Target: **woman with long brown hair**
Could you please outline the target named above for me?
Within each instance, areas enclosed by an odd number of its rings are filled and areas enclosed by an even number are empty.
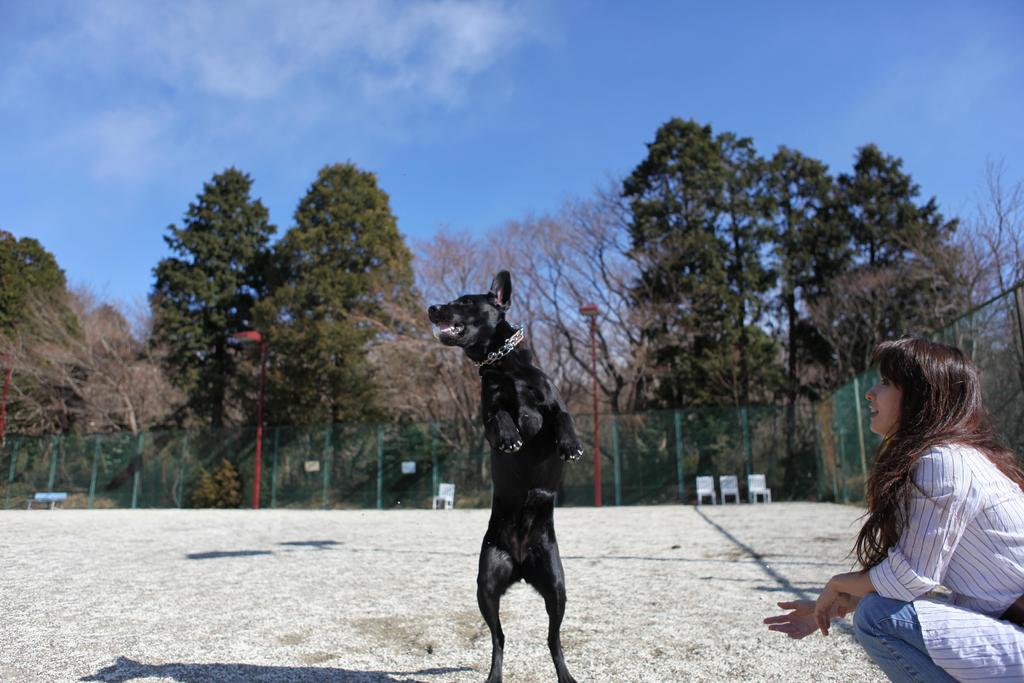
[[[854,635],[892,681],[1024,680],[1024,494],[1024,473],[1015,455],[999,442],[983,405],[977,367],[957,348],[916,338],[905,338],[880,344],[873,354],[882,379],[866,393],[871,407],[871,430],[883,438],[866,484],[867,515],[854,547],[861,570],[831,577],[816,601],[779,602],[779,607],[793,611],[763,620],[769,628],[799,639],[817,630],[827,636],[832,619],[854,612]],[[950,591],[947,601],[927,596],[939,585]]]

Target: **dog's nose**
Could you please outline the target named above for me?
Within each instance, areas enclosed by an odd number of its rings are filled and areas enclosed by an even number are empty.
[[[436,305],[433,305],[428,308],[428,316],[432,319],[438,314],[440,310],[440,306]]]

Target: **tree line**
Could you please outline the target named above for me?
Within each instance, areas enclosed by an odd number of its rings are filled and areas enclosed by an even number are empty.
[[[56,260],[37,241],[0,232],[0,348],[15,368],[7,429],[27,434],[245,425],[255,422],[259,354],[229,341],[238,330],[258,329],[269,339],[266,423],[286,425],[387,421],[444,421],[457,425],[449,439],[471,438],[477,422],[478,379],[461,355],[432,341],[425,306],[486,287],[495,271],[507,267],[516,281],[511,320],[526,327],[528,341],[575,410],[586,412],[590,383],[590,331],[577,309],[586,302],[599,305],[597,378],[604,411],[618,413],[696,406],[780,405],[787,409],[789,456],[793,458],[797,407],[820,399],[869,364],[871,348],[881,339],[934,329],[1021,275],[1023,185],[1005,182],[1005,167],[990,165],[976,216],[943,216],[934,197],[925,199],[900,159],[870,144],[856,150],[851,169],[834,174],[821,161],[784,146],[765,157],[748,138],[689,120],[671,119],[658,129],[632,172],[546,215],[519,217],[484,233],[441,229],[432,239],[409,246],[400,232],[387,195],[373,173],[346,162],[323,167],[298,203],[291,226],[279,237],[247,174],[233,167],[213,176],[164,237],[170,254],[153,267],[154,283],[146,305],[132,311],[68,286]]]

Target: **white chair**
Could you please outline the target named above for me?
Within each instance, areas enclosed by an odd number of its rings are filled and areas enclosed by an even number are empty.
[[[697,505],[700,506],[703,496],[710,496],[712,504],[717,504],[717,500],[714,485],[714,481],[712,476],[697,476],[696,481]]]
[[[443,504],[443,510],[452,510],[454,503],[454,493],[455,487],[454,483],[439,483],[438,495],[433,497],[433,509],[438,509]]]
[[[764,503],[771,503],[771,489],[766,487],[766,482],[765,475],[761,474],[752,474],[748,476],[748,496],[750,504],[756,502],[758,494],[760,495]]]
[[[738,505],[740,501],[740,496],[738,486],[738,477],[733,475],[721,475],[719,478],[719,488],[721,492],[722,503],[725,504],[729,495],[735,496],[735,501]]]

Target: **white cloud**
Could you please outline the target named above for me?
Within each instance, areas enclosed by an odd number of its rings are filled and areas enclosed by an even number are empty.
[[[895,119],[904,121],[908,127],[919,126],[923,123],[938,128],[945,128],[958,122],[969,123],[972,116],[985,109],[992,98],[1001,96],[1004,89],[1015,86],[1013,79],[1023,63],[1020,56],[991,38],[977,35],[968,37],[955,52],[937,49],[934,55],[916,55],[893,61],[888,71],[851,111],[846,117],[856,130],[877,130],[882,123]]]
[[[505,4],[494,2],[472,3],[459,0],[436,0],[428,2],[305,0],[299,3],[261,1],[208,3],[194,0],[165,4],[110,0],[69,4],[60,27],[32,42],[24,54],[35,62],[34,71],[84,70],[99,78],[129,78],[160,82],[173,88],[221,97],[259,100],[280,94],[290,85],[302,79],[348,82],[363,87],[363,96],[402,90],[437,98],[449,98],[461,93],[467,79],[491,66],[497,58],[527,35],[527,21]]]
[[[460,107],[477,81],[505,55],[536,34],[526,16],[529,5],[457,0],[303,0],[297,3],[267,0],[154,3],[131,0],[88,0],[42,9],[30,24],[44,30],[12,36],[5,52],[13,57],[0,67],[0,108],[36,122],[44,150],[75,153],[97,178],[131,180],[230,144],[230,140],[264,138],[270,130],[295,135],[328,121],[377,136],[408,130],[406,123],[426,106]]]
[[[101,113],[70,129],[65,135],[58,139],[57,143],[84,150],[91,161],[91,170],[95,178],[128,180],[142,176],[165,160],[165,156],[173,146],[168,137],[174,122],[174,115],[166,110],[123,110],[119,109]]]
[[[528,29],[525,22],[492,6],[448,1],[419,6],[399,17],[392,33],[382,32],[368,46],[368,52],[377,57],[382,68],[364,77],[364,84],[368,92],[382,94],[397,90],[418,90],[440,98],[458,97],[464,80],[485,70],[503,52],[517,43]]]

